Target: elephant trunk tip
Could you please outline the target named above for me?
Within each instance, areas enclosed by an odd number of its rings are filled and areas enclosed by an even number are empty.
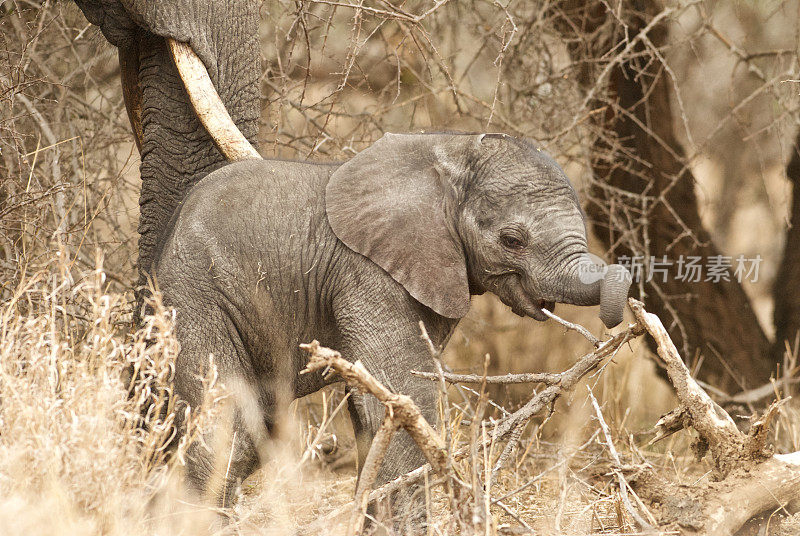
[[[603,280],[600,299],[600,317],[604,324],[608,328],[612,328],[620,324],[623,320],[625,306],[627,301],[628,293],[632,281],[632,277],[630,273],[624,266],[617,264],[609,265]]]

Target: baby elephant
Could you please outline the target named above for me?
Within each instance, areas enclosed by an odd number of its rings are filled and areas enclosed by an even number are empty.
[[[622,266],[593,264],[588,253],[584,220],[575,191],[561,169],[549,156],[527,143],[504,134],[388,134],[347,162],[331,164],[274,160],[250,160],[233,163],[208,175],[195,186],[173,219],[152,270],[167,305],[177,309],[176,332],[181,348],[176,364],[174,390],[181,399],[195,408],[203,399],[202,381],[212,353],[222,382],[240,393],[232,421],[225,421],[234,444],[221,445],[209,439],[192,445],[188,459],[188,478],[200,491],[222,481],[215,493],[223,504],[230,504],[236,485],[257,467],[256,445],[273,427],[277,402],[315,392],[327,383],[319,374],[298,375],[308,357],[297,345],[316,339],[351,360],[359,359],[388,388],[411,396],[430,422],[436,422],[437,384],[408,374],[410,370],[432,371],[434,366],[417,324],[423,321],[434,344],[443,345],[470,306],[470,296],[492,291],[517,314],[545,321],[555,302],[600,306],[600,318],[609,328],[621,322],[631,277]],[[352,392],[348,403],[362,463],[384,411],[375,399]],[[394,437],[378,477],[381,484],[424,463],[423,455],[404,432]]]

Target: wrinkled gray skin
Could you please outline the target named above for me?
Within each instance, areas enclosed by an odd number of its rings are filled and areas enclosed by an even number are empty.
[[[224,499],[227,505],[235,485],[253,471],[258,462],[253,444],[273,426],[276,399],[285,387],[294,398],[319,390],[325,383],[319,374],[298,375],[308,358],[297,346],[316,338],[350,360],[360,359],[384,385],[411,396],[431,422],[436,422],[436,383],[412,376],[410,370],[433,371],[433,362],[420,335],[418,321],[423,320],[435,344],[443,345],[469,306],[470,295],[491,291],[516,312],[544,321],[542,309],[558,302],[601,306],[606,324],[619,323],[629,284],[623,267],[613,267],[606,278],[586,285],[577,274],[589,268],[584,222],[575,192],[559,167],[549,157],[524,142],[502,135],[441,134],[387,135],[343,165],[270,160],[233,163],[207,176],[190,192],[173,223],[157,259],[155,276],[168,304],[177,308],[176,332],[181,345],[175,373],[175,392],[192,406],[201,403],[203,389],[199,378],[207,372],[209,354],[214,354],[221,381],[251,395],[234,420],[237,443],[232,455]],[[350,410],[362,461],[384,412],[374,398],[351,394]],[[394,438],[378,478],[380,484],[424,463],[423,456],[404,432]],[[208,483],[217,455],[197,444],[190,455],[189,476],[201,490]]]
[[[258,2],[254,0],[161,0],[75,0],[86,16],[120,52],[120,60],[133,70],[143,103],[142,181],[139,256],[140,285],[154,272],[167,301],[177,308],[177,331],[182,347],[176,368],[175,389],[185,401],[196,406],[202,396],[199,380],[213,352],[221,377],[253,411],[240,411],[233,421],[237,447],[216,460],[232,455],[227,483],[236,484],[257,466],[253,445],[272,425],[276,396],[300,396],[318,389],[324,382],[318,375],[297,376],[306,361],[296,345],[316,338],[351,359],[360,358],[382,382],[413,397],[429,420],[435,421],[435,384],[409,376],[409,369],[429,370],[433,367],[416,325],[423,319],[435,344],[443,344],[469,305],[469,295],[491,290],[518,313],[543,320],[541,309],[555,302],[594,304],[602,301],[601,316],[609,326],[620,320],[628,283],[601,280],[582,285],[577,274],[586,248],[583,222],[575,196],[562,173],[548,157],[510,138],[446,135],[387,137],[343,165],[273,161],[251,161],[228,165],[198,121],[165,46],[165,36],[188,43],[204,63],[221,98],[237,126],[251,142],[256,138],[258,114]],[[372,398],[352,395],[350,406],[362,460],[383,412]],[[378,478],[382,482],[423,462],[422,457],[405,434],[397,435]],[[200,490],[206,488],[215,457],[195,444],[190,457],[189,476]],[[201,179],[176,217],[171,218],[188,190]],[[235,486],[226,485],[221,501],[228,505]],[[612,267],[608,274],[626,275],[621,267]]]
[[[188,43],[203,62],[218,93],[235,123],[249,141],[254,142],[258,129],[260,60],[258,44],[259,2],[255,0],[148,0],[75,0],[89,21],[98,26],[107,40],[119,49],[120,63],[124,58],[136,74],[143,104],[143,142],[141,150],[141,174],[142,184],[140,200],[139,285],[144,285],[151,267],[154,251],[175,209],[191,186],[207,174],[227,163],[197,118],[165,44],[165,36]]]

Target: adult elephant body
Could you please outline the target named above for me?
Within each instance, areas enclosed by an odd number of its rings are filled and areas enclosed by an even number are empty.
[[[234,420],[234,445],[226,447],[223,502],[227,503],[237,481],[246,477],[257,465],[256,444],[274,423],[274,411],[282,393],[294,398],[313,392],[325,383],[320,375],[298,375],[306,362],[297,345],[315,339],[339,351],[350,360],[360,359],[375,376],[392,389],[412,396],[430,422],[436,422],[436,384],[410,375],[409,370],[433,370],[433,362],[421,337],[418,322],[423,320],[434,343],[442,346],[469,307],[471,295],[491,291],[519,314],[543,320],[554,302],[601,306],[601,317],[608,326],[620,322],[630,280],[623,267],[598,265],[589,259],[583,218],[576,195],[560,168],[545,154],[526,143],[504,135],[426,134],[386,136],[345,164],[329,164],[268,160],[235,162],[210,174],[191,191],[174,219],[157,256],[155,276],[167,304],[176,308],[176,332],[182,348],[176,364],[175,392],[193,407],[202,401],[204,376],[212,353],[222,381],[242,392]],[[384,411],[374,399],[352,393],[350,407],[362,461]],[[392,442],[378,478],[383,482],[423,463],[423,456],[403,433]],[[189,456],[189,476],[201,490],[214,480],[214,441],[196,442]]]
[[[141,153],[140,233],[138,266],[140,291],[146,286],[156,248],[174,211],[192,185],[209,173],[227,163],[226,157],[198,118],[170,49],[170,43],[186,43],[199,58],[232,121],[247,139],[254,142],[258,131],[260,58],[258,44],[259,3],[255,0],[215,0],[211,2],[195,0],[75,0],[90,22],[97,25],[109,42],[118,48],[123,94],[137,145]]]

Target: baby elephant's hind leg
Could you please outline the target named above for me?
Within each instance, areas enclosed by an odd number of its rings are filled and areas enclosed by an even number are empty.
[[[257,469],[259,461],[255,444],[243,423],[238,408],[228,425],[223,422],[224,418],[217,419],[210,427],[211,431],[203,436],[202,440],[195,440],[189,448],[186,458],[186,474],[188,482],[193,490],[199,493],[204,500],[224,508],[234,506],[242,482]]]
[[[221,310],[212,307],[194,308],[179,308],[176,330],[181,349],[176,361],[174,385],[176,396],[196,412],[211,411],[199,421],[201,428],[197,437],[192,437],[186,456],[186,475],[190,490],[196,492],[202,500],[223,507],[229,507],[234,504],[238,487],[258,466],[257,443],[262,430],[252,428],[253,422],[263,422],[261,416],[244,415],[242,411],[258,411],[255,393],[250,390],[249,371],[242,369],[245,354],[240,340],[227,327],[229,323]],[[205,378],[216,375],[211,373],[211,362],[216,369],[217,385],[226,389],[225,398],[213,402],[216,407],[204,408],[210,401],[207,395]],[[184,423],[178,423],[179,434],[193,433]],[[194,311],[199,311],[201,319],[194,315]]]

